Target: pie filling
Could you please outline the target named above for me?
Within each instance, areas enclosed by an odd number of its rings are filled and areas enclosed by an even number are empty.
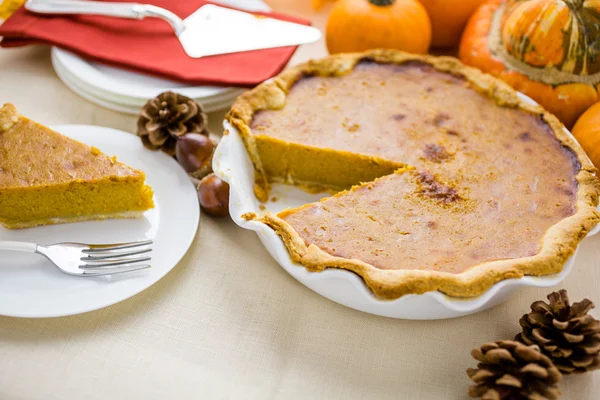
[[[346,193],[295,209],[282,212],[278,216],[293,227],[307,245],[313,244],[332,256],[362,261],[380,269],[399,269],[408,270],[421,269],[455,273],[462,273],[470,267],[494,260],[521,258],[537,254],[540,249],[541,238],[549,228],[562,219],[572,214],[572,204],[567,196],[561,196],[538,206],[539,213],[532,213],[528,207],[519,207],[524,203],[502,200],[502,206],[473,198],[453,187],[439,181],[428,172],[414,170],[396,173],[357,187]]]
[[[145,185],[143,180],[136,180],[132,178],[116,178],[112,180],[97,182],[74,182],[70,184],[61,184],[53,186],[44,186],[30,187],[24,190],[18,189],[0,190],[0,222],[9,227],[20,227],[42,225],[59,221],[92,219],[103,219],[109,215],[140,215],[134,212],[142,212],[152,207],[152,191],[149,186]]]
[[[541,250],[543,236],[549,228],[574,213],[578,186],[575,178],[580,166],[574,153],[559,142],[541,117],[516,108],[498,106],[496,101],[474,89],[466,78],[437,70],[425,63],[383,64],[362,61],[349,73],[340,77],[313,76],[301,78],[288,91],[283,109],[258,111],[249,125],[258,144],[259,156],[270,179],[294,183],[331,182],[339,174],[338,183],[345,188],[376,177],[385,177],[355,188],[346,193],[279,214],[300,236],[307,246],[313,244],[332,256],[363,261],[379,269],[426,270],[459,273],[484,262],[533,256]],[[385,168],[368,169],[368,160],[382,160],[389,163]],[[415,170],[389,175],[392,170],[404,164],[415,166]],[[262,152],[272,143],[281,144],[282,150]],[[341,159],[340,155],[355,154],[354,163]],[[301,175],[307,168],[311,171],[309,179]]]

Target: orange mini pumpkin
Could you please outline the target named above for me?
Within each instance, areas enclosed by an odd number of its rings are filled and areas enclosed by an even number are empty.
[[[575,124],[572,130],[573,134],[586,152],[595,166],[600,168],[600,103],[597,103],[582,114]]]
[[[469,20],[460,44],[459,56],[462,61],[501,78],[516,89],[531,97],[559,118],[567,127],[571,127],[579,116],[594,103],[599,100],[598,87],[600,83],[600,3],[596,0],[489,0],[480,7]]]
[[[426,9],[430,18],[432,27],[432,47],[455,47],[459,45],[460,39],[463,31],[469,18],[477,8],[485,0],[419,0]]]
[[[327,47],[330,53],[349,52],[358,52],[376,48],[391,48],[416,53],[427,53],[431,40],[431,24],[425,8],[416,0],[338,0],[333,7],[326,26],[326,39]]]

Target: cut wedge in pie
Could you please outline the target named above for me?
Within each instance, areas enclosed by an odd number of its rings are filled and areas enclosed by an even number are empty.
[[[273,215],[268,212],[258,218],[279,233],[293,260],[313,271],[339,267],[359,274],[378,298],[388,299],[435,290],[457,297],[477,296],[502,279],[558,273],[584,237],[599,222],[598,203],[599,181],[587,156],[553,115],[526,101],[503,82],[448,57],[419,56],[393,51],[378,50],[360,54],[335,55],[292,68],[245,94],[235,102],[227,118],[240,133],[255,169],[255,194],[261,201],[267,199],[271,182],[282,182],[314,190],[343,191],[323,200]]]
[[[115,157],[108,157],[95,148],[66,137],[48,128],[20,115],[12,104],[5,104],[0,110],[0,223],[7,228],[25,228],[42,225],[114,218],[130,218],[141,217],[145,211],[153,207],[153,193],[151,188],[145,184],[145,174],[117,161]]]

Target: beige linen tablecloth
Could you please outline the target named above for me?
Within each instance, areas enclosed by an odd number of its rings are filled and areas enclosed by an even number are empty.
[[[406,321],[383,318],[354,311],[320,297],[293,279],[272,260],[253,232],[243,230],[227,219],[217,220],[203,214],[200,229],[187,255],[171,273],[146,291],[119,304],[83,315],[51,319],[24,319],[0,317],[0,400],[109,399],[395,399],[464,399],[469,381],[464,370],[475,365],[469,350],[485,342],[513,337],[519,329],[518,320],[533,300],[544,299],[550,290],[524,289],[506,303],[491,310],[458,319],[434,321]],[[0,102],[14,102],[23,114],[47,124],[93,124],[134,132],[136,118],[100,108],[75,95],[58,80],[50,65],[49,49],[40,47],[15,50],[0,50]],[[600,235],[584,241],[572,272],[561,287],[567,288],[573,300],[588,296],[600,304]],[[600,400],[600,372],[565,378],[562,385],[565,400]],[[325,52],[322,43],[298,51],[297,60]],[[213,133],[220,130],[222,113],[210,115]]]

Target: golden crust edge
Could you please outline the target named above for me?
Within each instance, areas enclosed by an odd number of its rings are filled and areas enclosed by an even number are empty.
[[[20,115],[17,110],[15,106],[11,103],[5,103],[0,109],[0,134],[1,134],[11,129],[14,124],[18,122]]]
[[[256,171],[255,191],[259,201],[268,198],[270,186],[254,145],[252,132],[249,126],[254,113],[260,110],[281,108],[285,103],[285,95],[297,80],[306,75],[339,76],[351,71],[358,62],[367,59],[382,63],[402,63],[412,61],[424,62],[438,70],[462,76],[482,92],[502,106],[514,107],[540,117],[550,128],[559,142],[574,153],[581,167],[575,178],[578,184],[575,213],[551,227],[543,237],[540,252],[534,256],[516,259],[494,261],[474,266],[459,274],[417,270],[382,270],[361,261],[331,256],[314,245],[307,246],[294,229],[283,220],[267,212],[260,220],[272,228],[282,239],[294,262],[301,263],[310,271],[321,271],[326,268],[340,268],[352,271],[360,275],[376,296],[383,299],[395,299],[407,294],[416,294],[437,290],[454,297],[471,297],[479,295],[501,280],[522,277],[526,275],[547,275],[560,272],[564,264],[575,251],[578,244],[600,220],[600,213],[597,209],[600,182],[595,175],[597,171],[579,144],[569,135],[556,117],[538,105],[533,105],[521,99],[513,88],[499,79],[463,64],[456,58],[412,54],[391,50],[372,50],[367,52],[341,54],[311,61],[289,69],[272,79],[245,93],[236,100],[225,118],[240,132]]]

